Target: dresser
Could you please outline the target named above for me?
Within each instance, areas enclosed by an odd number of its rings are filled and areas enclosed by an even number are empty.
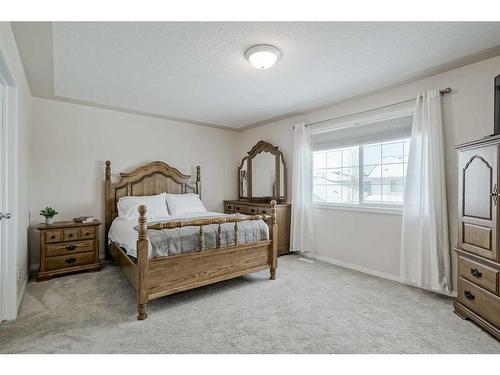
[[[277,204],[276,207],[278,230],[278,255],[288,254],[290,251],[290,230],[291,208],[291,204]],[[228,214],[235,213],[250,214],[248,215],[259,214],[265,214],[269,215],[271,206],[269,202],[255,202],[248,200],[224,200],[224,212]]]
[[[458,154],[458,193],[458,213],[459,235],[456,251],[458,256],[458,294],[454,304],[455,312],[464,319],[470,319],[500,340],[500,270],[499,229],[500,197],[499,186],[500,136],[493,136],[457,146]]]
[[[37,281],[44,281],[56,276],[79,271],[97,271],[101,268],[99,260],[99,227],[101,223],[96,220],[90,223],[76,223],[72,221],[60,222],[56,222],[52,224],[42,224],[37,227],[40,233],[40,267],[37,277]]]

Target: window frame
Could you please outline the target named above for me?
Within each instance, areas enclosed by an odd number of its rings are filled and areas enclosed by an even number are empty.
[[[313,128],[313,134],[318,134],[337,130],[359,125],[365,125],[382,121],[411,116],[415,116],[415,104],[412,100],[399,103],[363,111],[349,115],[341,116],[336,119],[325,121],[321,124]],[[369,203],[360,200],[358,204],[346,203],[313,202],[313,208],[320,209],[330,209],[348,211],[357,211],[396,215],[402,215],[404,203],[400,204],[391,204]],[[364,142],[356,144],[361,150],[363,145],[371,144],[375,142]],[[381,137],[379,143],[391,141],[386,137]],[[363,169],[360,158],[359,163],[359,173],[363,174]],[[311,179],[312,185],[314,188],[314,173],[311,173]],[[360,182],[360,193],[362,195],[362,186]],[[408,137],[398,139],[408,139]],[[398,138],[392,139],[397,140]]]
[[[395,138],[393,139],[385,137],[376,142],[366,142],[354,144],[350,146],[346,146],[318,151],[312,151],[313,155],[316,152],[326,152],[334,150],[340,150],[351,147],[358,147],[358,203],[322,202],[316,202],[313,200],[313,208],[333,209],[337,209],[349,211],[363,211],[367,212],[391,214],[401,215],[403,211],[404,201],[401,203],[373,203],[367,202],[364,198],[364,165],[364,146],[374,144],[382,144],[386,142],[393,142],[410,140],[410,136],[403,138]],[[311,174],[311,179],[314,180],[314,167]],[[406,172],[405,175],[405,183],[404,185],[406,189]],[[403,161],[403,165],[409,163]],[[314,181],[311,182],[314,188]]]

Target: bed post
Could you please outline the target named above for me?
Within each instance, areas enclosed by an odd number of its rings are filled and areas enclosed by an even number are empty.
[[[199,196],[201,200],[201,175],[200,171],[201,167],[199,166],[197,166],[196,169],[196,192]]]
[[[270,279],[275,281],[276,277],[277,259],[278,235],[278,229],[276,211],[276,200],[273,200],[270,202],[271,206],[271,228],[272,250],[271,264],[270,273]]]
[[[147,318],[147,314],[146,310],[148,301],[148,258],[149,242],[147,238],[147,232],[146,217],[147,207],[143,205],[138,206],[139,215],[139,219],[137,249],[137,307],[138,313],[137,320],[143,320]]]
[[[104,228],[105,232],[105,239],[104,243],[105,247],[105,260],[111,260],[111,255],[109,249],[108,238],[108,234],[110,226],[111,217],[111,213],[110,211],[112,206],[110,202],[111,196],[110,192],[111,186],[111,163],[109,160],[105,162],[106,167],[105,170],[105,224]]]

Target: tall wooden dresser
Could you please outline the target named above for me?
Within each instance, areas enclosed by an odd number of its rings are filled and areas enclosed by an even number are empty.
[[[276,205],[277,220],[278,228],[278,255],[288,254],[290,251],[290,234],[291,212],[291,204],[282,203]],[[256,202],[242,199],[240,200],[224,200],[224,212],[228,214],[235,213],[250,214],[248,215],[259,214],[270,214],[270,203],[266,202]]]
[[[459,183],[458,215],[459,235],[456,251],[458,255],[458,295],[454,304],[455,312],[464,319],[469,318],[500,340],[500,252],[499,248],[500,224],[499,218],[500,210],[500,181],[499,177],[500,159],[500,134],[457,146],[458,153]]]

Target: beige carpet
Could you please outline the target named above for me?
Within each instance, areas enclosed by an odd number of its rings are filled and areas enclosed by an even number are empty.
[[[5,353],[500,353],[500,343],[469,321],[462,320],[452,312],[451,300],[410,287],[317,261],[312,264],[300,261],[298,256],[279,257],[278,278],[274,281],[269,281],[267,271],[153,301],[150,305],[150,317],[141,323],[135,320],[134,291],[117,266],[108,265],[99,273],[85,273],[63,277],[41,283],[29,282],[18,320],[0,324],[0,352]]]

